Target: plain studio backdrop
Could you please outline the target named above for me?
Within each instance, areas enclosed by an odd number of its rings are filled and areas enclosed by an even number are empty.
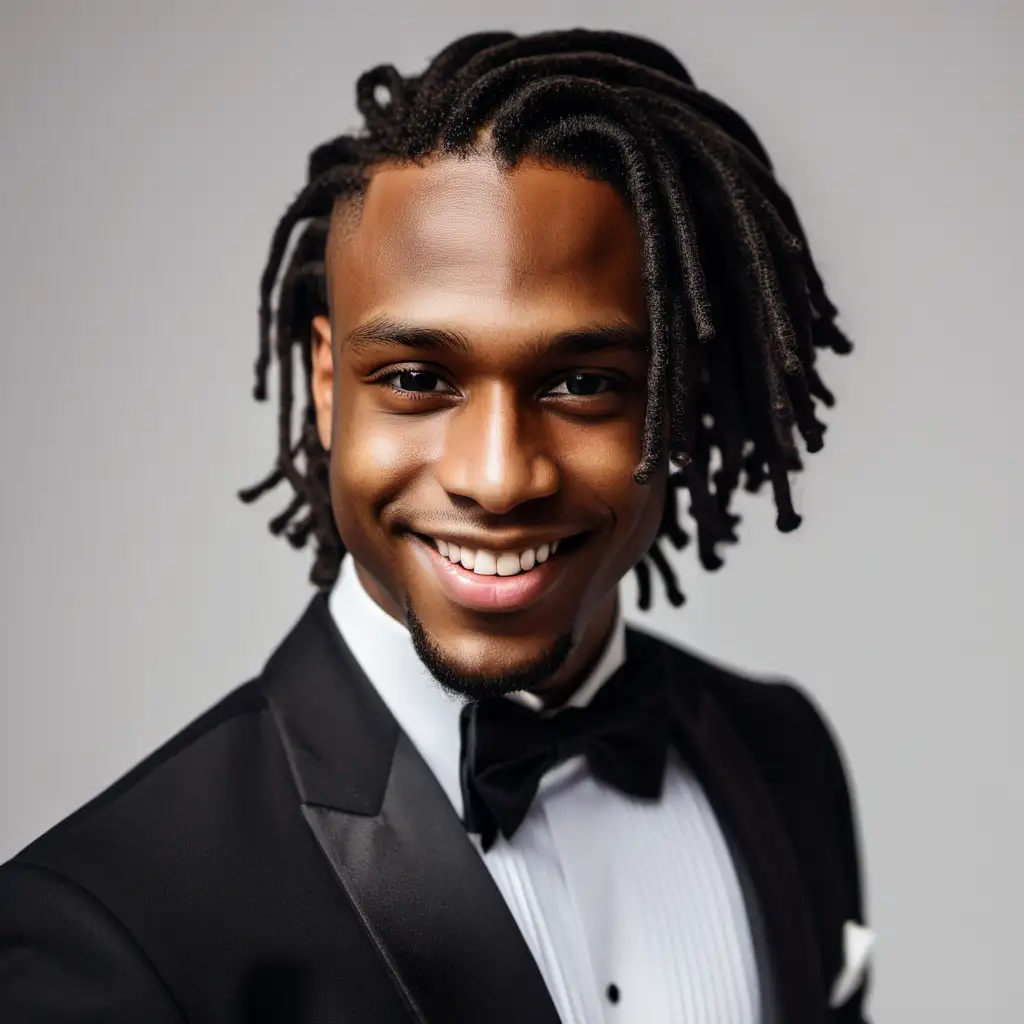
[[[354,78],[381,61],[412,74],[456,35],[484,29],[613,28],[645,34],[675,51],[702,87],[737,107],[760,133],[797,208],[855,354],[821,356],[822,375],[838,396],[823,453],[809,457],[795,496],[806,521],[794,535],[777,534],[770,495],[739,497],[742,537],[719,574],[703,573],[691,548],[675,556],[689,603],[673,610],[656,585],[652,613],[638,612],[632,574],[623,587],[628,619],[746,671],[790,676],[809,688],[836,727],[855,777],[867,878],[868,923],[879,933],[871,1010],[876,1021],[1011,1021],[1019,1008],[1021,864],[1019,617],[1021,475],[1019,397],[1024,369],[1020,323],[1022,12],[1013,2],[581,2],[446,0],[440,3],[4,2],[0,10],[1,470],[0,861],[90,798],[235,685],[254,675],[309,599],[309,556],[268,535],[265,521],[287,501],[285,489],[249,508],[234,493],[263,475],[275,455],[275,406],[251,401],[258,281],[276,220],[304,182],[306,156],[316,143],[355,127]]]

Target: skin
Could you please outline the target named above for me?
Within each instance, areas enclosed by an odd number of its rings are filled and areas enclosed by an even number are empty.
[[[631,479],[640,457],[646,401],[647,323],[638,232],[628,205],[610,185],[530,159],[505,172],[485,152],[468,158],[440,157],[421,165],[384,165],[374,169],[358,213],[336,210],[325,267],[330,315],[313,320],[313,394],[320,440],[330,452],[331,496],[337,527],[365,588],[382,609],[408,627],[423,663],[449,691],[475,698],[525,688],[555,706],[569,697],[601,655],[616,617],[617,583],[648,550],[658,530],[665,498],[667,464],[643,487]],[[563,556],[561,583],[536,605],[509,613],[470,611],[448,600],[415,545],[414,535],[562,536],[589,530],[580,548]],[[469,351],[435,351],[408,340],[400,346],[352,335],[383,316],[411,326],[459,331]],[[641,337],[641,346],[569,355],[550,354],[549,343],[559,334],[602,326],[625,326]]]

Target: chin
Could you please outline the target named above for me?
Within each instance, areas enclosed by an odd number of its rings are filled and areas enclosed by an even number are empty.
[[[496,659],[492,664],[477,657],[468,660],[458,654],[428,629],[416,614],[411,604],[406,602],[406,621],[414,647],[422,663],[445,690],[460,697],[477,700],[535,688],[548,681],[566,662],[575,646],[577,637],[572,629],[555,635],[545,644],[524,658],[515,659],[516,644],[505,637],[485,644],[495,652]]]

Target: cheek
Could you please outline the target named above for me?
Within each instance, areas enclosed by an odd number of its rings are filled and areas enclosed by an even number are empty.
[[[620,567],[633,565],[644,555],[656,536],[664,514],[668,469],[664,468],[655,474],[642,486],[634,481],[633,474],[640,462],[641,444],[634,432],[624,439],[617,444],[609,437],[598,438],[578,452],[571,465],[571,475],[615,515],[615,539],[606,552],[608,562]]]
[[[358,408],[358,404],[345,401],[336,411],[331,459],[331,496],[339,531],[347,545],[347,536],[372,532],[377,514],[404,486],[417,461],[406,436],[389,424],[379,411]]]
[[[667,468],[655,474],[645,486],[633,482],[633,474],[641,459],[642,441],[642,424],[624,421],[619,427],[594,433],[591,437],[577,433],[564,450],[573,452],[572,457],[563,463],[567,479],[584,491],[589,502],[595,499],[615,516],[615,536],[605,549],[602,559],[613,571],[624,572],[645,555],[656,536],[663,517],[667,475]]]
[[[562,465],[567,478],[580,484],[616,512],[618,516],[634,521],[646,499],[647,489],[637,487],[632,481],[632,475],[641,458],[641,428],[627,419],[616,423],[603,424],[599,429],[576,429],[564,438],[555,440],[563,452]]]

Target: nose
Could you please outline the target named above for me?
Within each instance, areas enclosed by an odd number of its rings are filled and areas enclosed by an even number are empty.
[[[547,448],[542,424],[531,414],[520,409],[512,389],[498,381],[477,389],[449,421],[443,452],[435,470],[439,482],[447,492],[468,497],[492,514],[504,514],[523,502],[551,495],[558,490],[560,479],[558,467]]]

